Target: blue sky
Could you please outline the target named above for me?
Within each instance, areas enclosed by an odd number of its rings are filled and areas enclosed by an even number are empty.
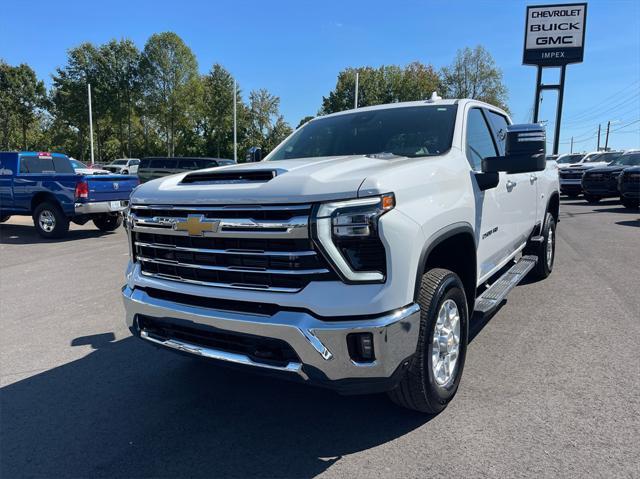
[[[294,127],[303,116],[316,114],[322,98],[334,87],[338,71],[349,66],[393,64],[403,65],[416,60],[439,67],[450,63],[459,48],[481,44],[490,51],[503,71],[514,122],[529,121],[535,83],[535,67],[521,65],[525,9],[526,5],[558,2],[506,0],[434,1],[260,1],[130,1],[85,2],[69,0],[65,2],[4,2],[1,32],[0,57],[11,64],[28,63],[49,86],[51,73],[66,61],[66,50],[84,41],[101,43],[113,38],[131,38],[141,49],[152,32],[173,31],[180,35],[196,54],[201,72],[207,72],[214,62],[222,63],[238,80],[245,96],[252,89],[264,87],[281,98],[281,111]],[[575,137],[574,151],[595,149],[597,125],[612,120],[610,145],[619,148],[640,147],[640,72],[640,0],[593,0],[588,3],[588,21],[584,64],[569,65],[567,72],[561,151],[568,151],[571,136]],[[554,120],[555,94],[548,91],[543,100],[540,119]],[[556,71],[544,75],[547,84],[557,80]]]

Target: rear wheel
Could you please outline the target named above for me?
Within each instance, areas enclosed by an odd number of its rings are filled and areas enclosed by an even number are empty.
[[[585,194],[585,199],[588,203],[593,204],[598,203],[602,198],[598,196],[589,194]]]
[[[622,199],[621,197],[621,201],[625,208],[629,209],[634,210],[638,209],[640,206],[640,200],[632,199],[623,197]]]
[[[112,231],[118,228],[122,224],[123,220],[122,215],[118,214],[106,214],[98,217],[93,220],[95,226],[102,231]]]
[[[403,407],[430,414],[436,414],[443,410],[455,395],[461,378],[465,359],[468,333],[468,313],[463,284],[456,274],[448,270],[437,268],[428,271],[423,275],[418,300],[421,309],[420,329],[417,349],[405,374],[399,385],[388,394],[392,401]]]
[[[529,252],[537,257],[537,261],[536,265],[531,271],[529,275],[537,280],[544,279],[549,276],[553,268],[555,257],[556,224],[552,213],[546,212],[545,220],[541,234],[543,238],[542,242],[531,247]]]
[[[56,238],[63,237],[68,232],[69,226],[69,221],[59,206],[50,202],[45,202],[38,205],[35,209],[33,216],[34,225],[39,235],[45,238]]]

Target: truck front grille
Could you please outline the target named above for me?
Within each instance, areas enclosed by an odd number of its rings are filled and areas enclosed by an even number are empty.
[[[141,264],[141,271],[143,275],[184,282],[220,287],[293,292],[299,291],[311,281],[336,280],[335,276],[319,253],[315,250],[309,234],[310,205],[272,206],[216,206],[212,207],[174,206],[154,206],[132,205],[131,214],[132,237],[135,260]]]

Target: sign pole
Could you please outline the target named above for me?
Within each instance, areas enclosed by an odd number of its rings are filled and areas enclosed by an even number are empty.
[[[536,87],[535,94],[534,115],[533,122],[538,124],[539,118],[539,113],[540,99],[542,75],[542,67],[537,65],[537,70]]]
[[[553,155],[558,154],[560,133],[562,114],[563,102],[565,79],[566,65],[562,65],[560,75],[559,94],[557,108],[555,128],[553,148]]]

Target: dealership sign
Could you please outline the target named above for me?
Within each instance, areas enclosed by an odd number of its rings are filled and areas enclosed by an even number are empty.
[[[523,64],[546,66],[560,66],[572,63],[578,63],[583,61],[587,6],[586,2],[576,4],[529,6],[527,9]]]

